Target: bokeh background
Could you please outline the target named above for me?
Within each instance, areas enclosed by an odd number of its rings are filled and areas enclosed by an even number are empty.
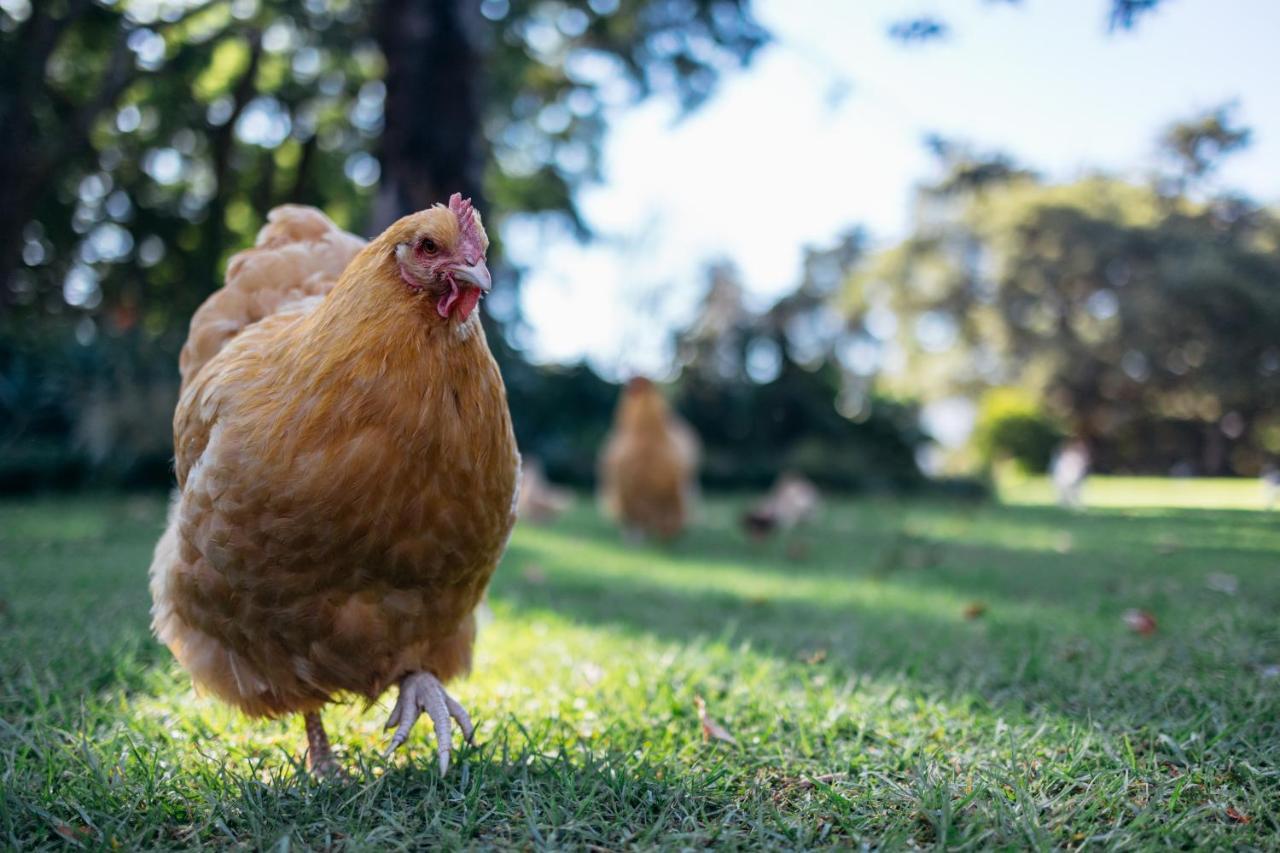
[[[732,0],[0,0],[0,491],[168,486],[177,355],[192,311],[219,285],[229,255],[250,244],[268,209],[285,201],[318,205],[344,227],[371,236],[396,217],[463,191],[486,212],[500,282],[484,318],[507,382],[522,450],[542,459],[551,480],[588,487],[621,381],[640,372],[668,382],[675,406],[703,437],[708,488],[757,488],[790,469],[834,490],[983,494],[1000,470],[1043,471],[1064,439],[1083,439],[1098,473],[1258,477],[1280,455],[1280,190],[1273,4],[1194,1],[807,3]]]

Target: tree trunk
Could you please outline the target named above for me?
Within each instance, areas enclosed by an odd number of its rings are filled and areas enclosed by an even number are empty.
[[[460,192],[482,207],[482,182],[486,151],[481,125],[482,61],[477,4],[469,0],[382,0],[375,13],[374,33],[387,63],[385,121],[380,153],[381,177],[370,230],[375,234],[403,215],[446,200],[451,193]]]

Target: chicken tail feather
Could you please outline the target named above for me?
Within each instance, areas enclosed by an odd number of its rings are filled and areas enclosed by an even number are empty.
[[[310,297],[322,296],[330,290],[350,261],[365,246],[365,241],[341,229],[318,209],[299,205],[283,205],[270,211],[267,222],[260,231],[254,247],[237,253],[228,264],[224,286],[209,297],[193,315],[187,340],[180,357],[182,384],[184,389],[201,369],[234,337],[250,325]]]

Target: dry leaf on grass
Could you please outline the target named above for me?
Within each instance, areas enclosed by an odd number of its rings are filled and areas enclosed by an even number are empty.
[[[58,835],[68,840],[75,842],[79,842],[91,836],[93,831],[86,825],[82,825],[74,827],[66,823],[56,823],[54,829]]]
[[[1151,613],[1140,609],[1128,609],[1123,615],[1123,619],[1127,627],[1132,631],[1144,636],[1149,636],[1157,631],[1157,621]]]
[[[1228,806],[1226,810],[1226,816],[1236,823],[1247,824],[1251,822],[1251,818],[1247,815],[1239,811],[1232,806]]]
[[[966,605],[962,611],[965,618],[971,620],[976,619],[984,615],[987,610],[987,605],[983,602],[974,601]]]
[[[737,745],[736,739],[722,726],[708,715],[705,700],[700,695],[695,697],[695,702],[704,737],[704,741],[713,739]]]
[[[827,649],[823,648],[819,648],[807,653],[802,653],[800,660],[809,665],[816,665],[821,663],[826,660],[828,653]]]

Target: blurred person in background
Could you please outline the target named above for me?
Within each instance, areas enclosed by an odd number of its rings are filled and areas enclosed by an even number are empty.
[[[1059,505],[1067,508],[1076,509],[1082,507],[1082,489],[1090,467],[1090,454],[1084,442],[1077,438],[1064,444],[1055,452],[1051,465],[1051,476],[1055,492]]]

